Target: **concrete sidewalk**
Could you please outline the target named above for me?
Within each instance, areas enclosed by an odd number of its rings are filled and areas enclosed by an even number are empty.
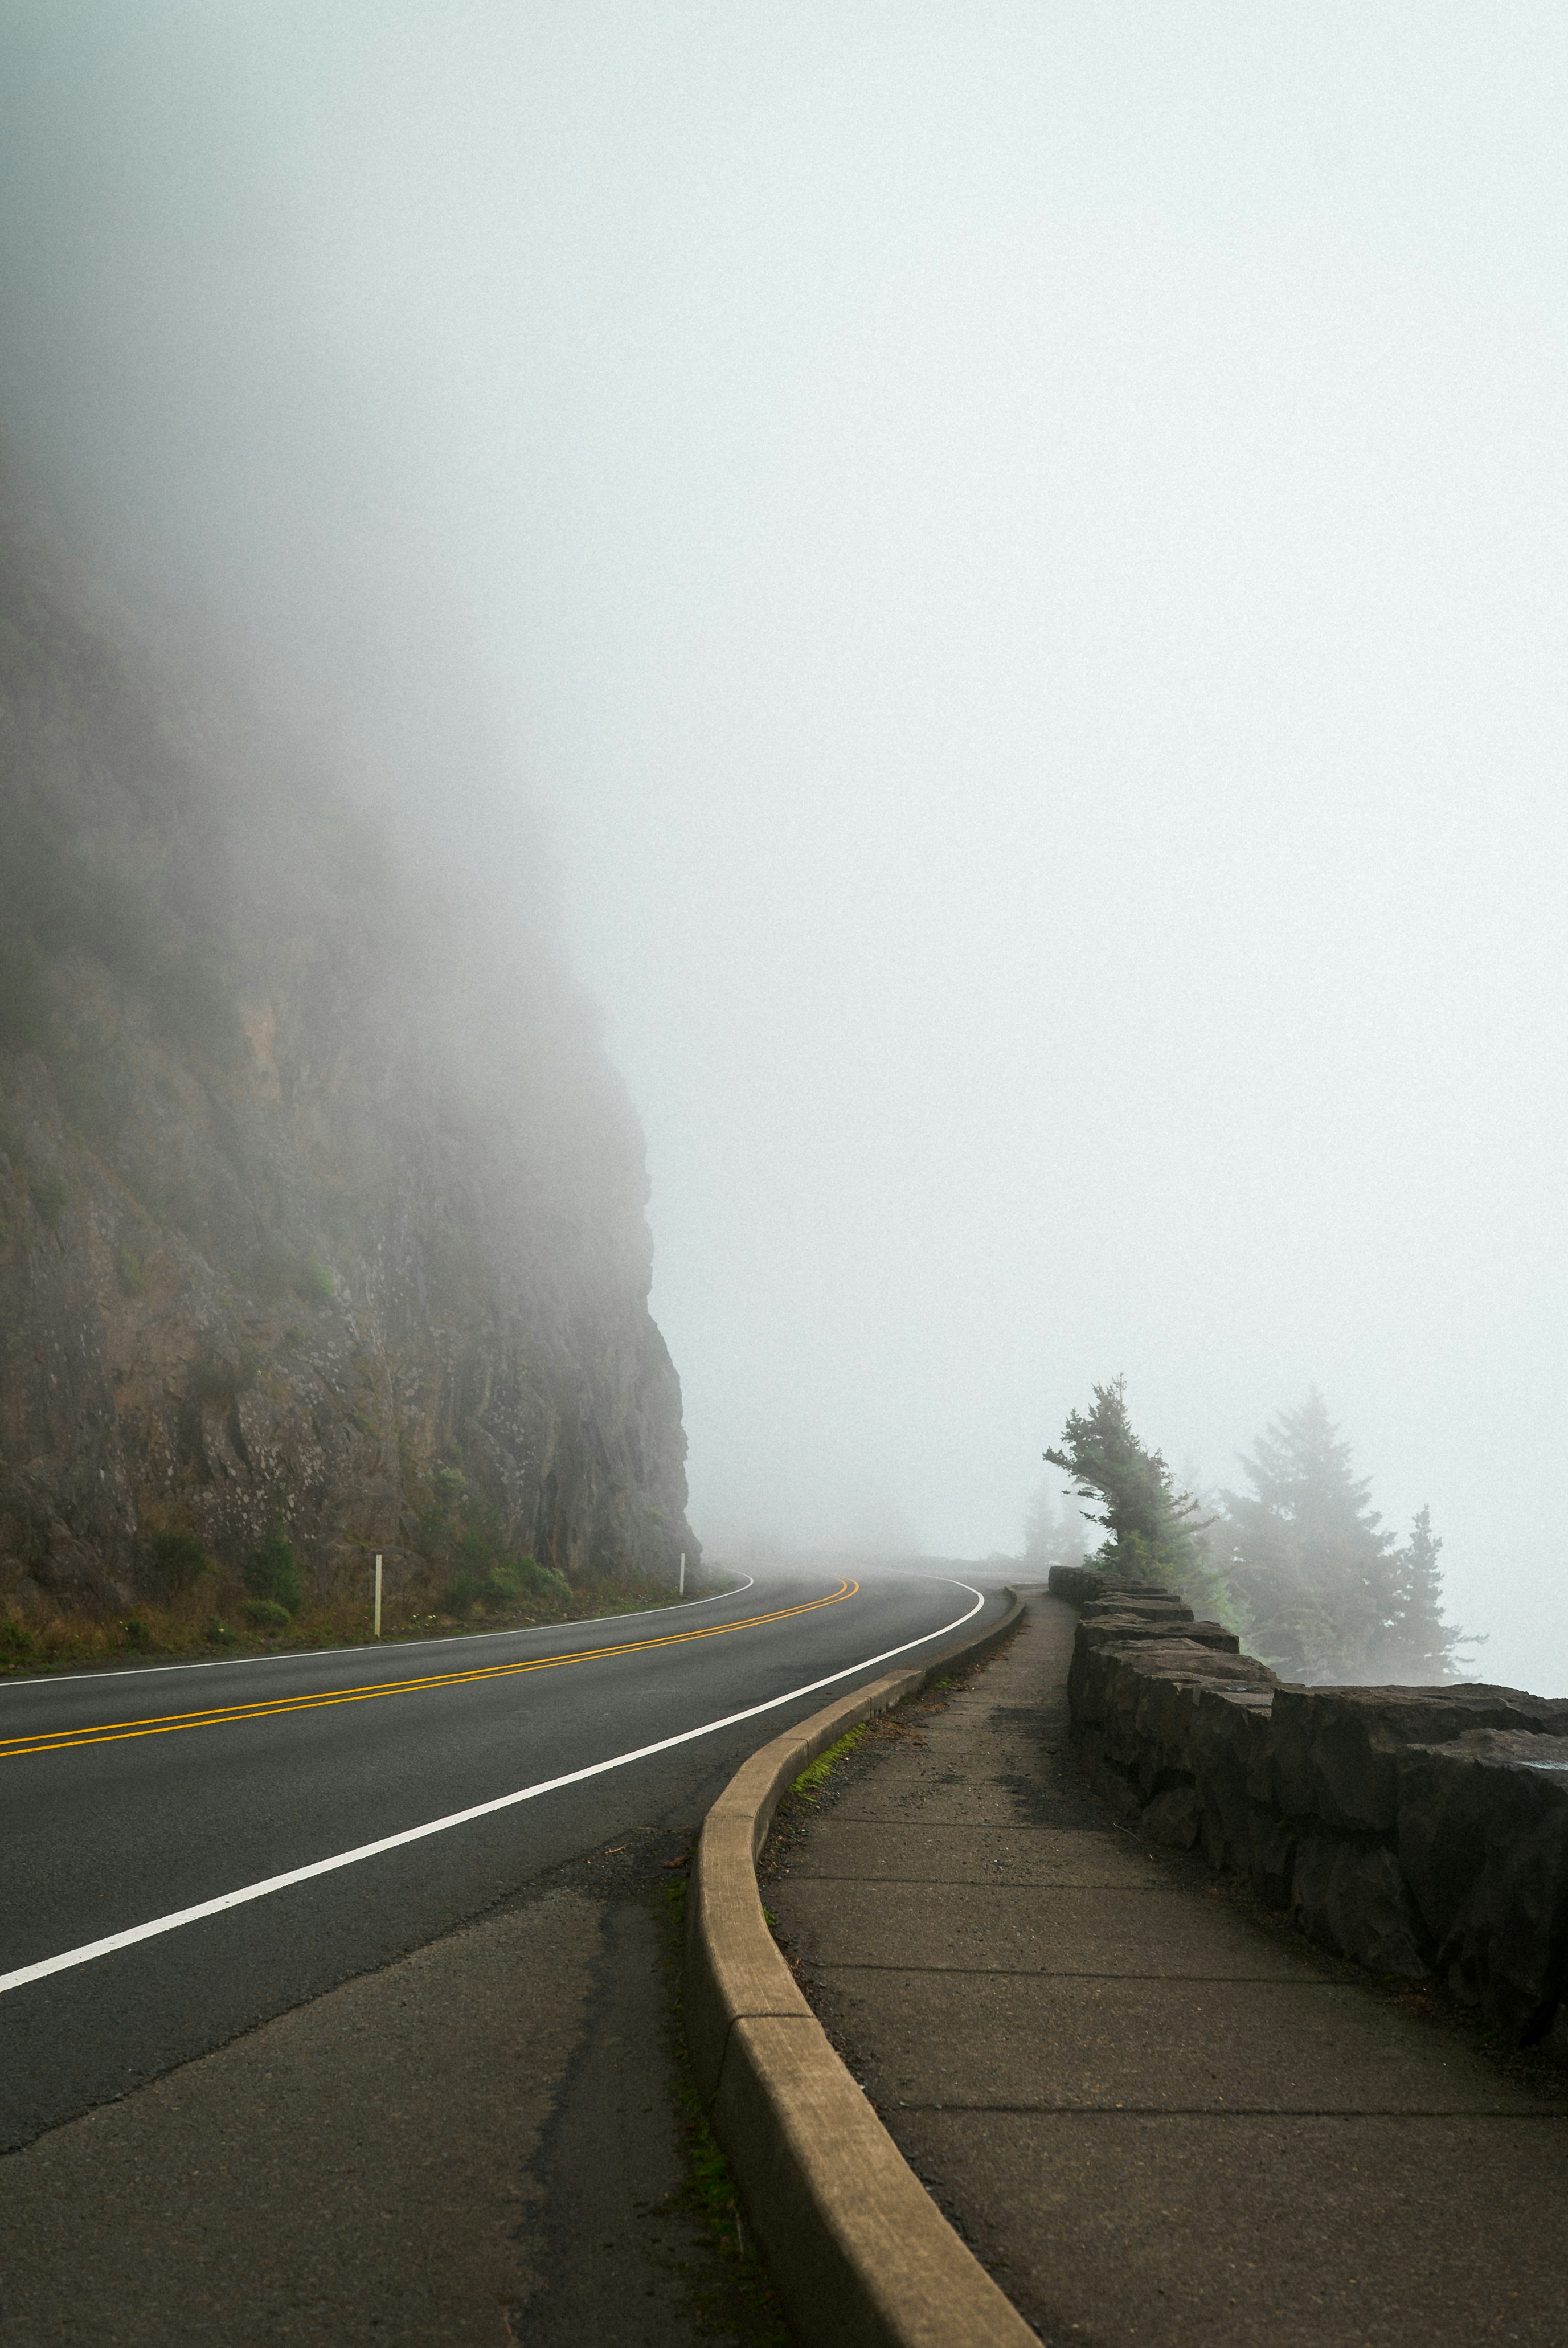
[[[1568,2101],[1493,2063],[1463,2031],[1396,2000],[1245,1914],[1199,1863],[1144,1845],[1079,1787],[1067,1742],[1066,1676],[1077,1617],[1060,1601],[1032,1594],[1025,1629],[944,1708],[910,1707],[919,1735],[873,1740],[844,1767],[832,1797],[764,1864],[764,1893],[810,1996],[907,2157],[1022,2312],[1047,2341],[1413,2348],[1495,2341],[1558,2348],[1568,2336]]]

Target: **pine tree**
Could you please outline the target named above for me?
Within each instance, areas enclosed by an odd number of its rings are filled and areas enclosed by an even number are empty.
[[[1401,1603],[1401,1561],[1368,1498],[1369,1482],[1353,1476],[1350,1446],[1340,1438],[1321,1395],[1315,1389],[1301,1406],[1280,1415],[1243,1461],[1253,1493],[1222,1495],[1228,1570],[1253,1650],[1288,1679],[1316,1684],[1376,1682]]]
[[[1424,1506],[1413,1520],[1409,1540],[1395,1557],[1394,1605],[1378,1650],[1379,1677],[1390,1684],[1431,1685],[1453,1679],[1458,1673],[1460,1649],[1477,1644],[1444,1620],[1441,1609],[1442,1578],[1437,1562],[1444,1542],[1432,1531],[1429,1507]]]
[[[1099,1512],[1085,1509],[1090,1520],[1104,1527],[1109,1536],[1093,1560],[1106,1570],[1165,1581],[1178,1589],[1204,1575],[1204,1560],[1197,1540],[1199,1502],[1178,1489],[1163,1457],[1142,1444],[1134,1433],[1125,1401],[1125,1378],[1094,1388],[1091,1411],[1069,1413],[1059,1447],[1044,1452],[1046,1461],[1071,1475],[1078,1499],[1099,1503]]]
[[[1025,1560],[1043,1573],[1057,1566],[1080,1564],[1087,1551],[1083,1519],[1078,1510],[1064,1504],[1058,1509],[1051,1478],[1041,1481],[1025,1519]]]

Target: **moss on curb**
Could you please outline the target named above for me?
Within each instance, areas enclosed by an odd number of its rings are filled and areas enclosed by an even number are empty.
[[[812,1799],[820,1792],[828,1777],[841,1760],[865,1739],[870,1724],[862,1722],[851,1729],[822,1753],[794,1779],[789,1790],[790,1795],[798,1799]]]

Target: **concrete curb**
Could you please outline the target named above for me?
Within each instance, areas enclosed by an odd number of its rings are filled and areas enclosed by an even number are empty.
[[[1037,2337],[970,2252],[910,2169],[864,2095],[834,2052],[769,1933],[754,1870],[779,1797],[801,1770],[851,1727],[996,1643],[1023,1618],[1024,1600],[1010,1586],[1011,1607],[998,1622],[927,1665],[890,1674],[839,1700],[758,1751],[737,1774],[704,1821],[688,1893],[683,1988],[686,2032],[700,2095],[736,2178],[745,2215],[801,2348],[1024,2348]]]

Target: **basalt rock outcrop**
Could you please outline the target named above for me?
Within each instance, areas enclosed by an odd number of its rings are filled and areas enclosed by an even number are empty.
[[[1220,1626],[1195,1621],[1176,1592],[1081,1568],[1054,1570],[1050,1589],[1081,1610],[1068,1687],[1074,1736],[1097,1784],[1130,1822],[1168,1846],[1202,1849],[1213,1867],[1241,1873],[1322,1945],[1380,1972],[1418,1977],[1434,1972],[1512,2043],[1534,2043],[1553,2027],[1568,1990],[1568,1703],[1501,1687],[1310,1688],[1284,1685]]]
[[[377,829],[269,750],[256,722],[215,710],[130,651],[54,559],[6,522],[0,548],[0,1615],[108,1610],[157,1591],[171,1534],[186,1534],[230,1568],[282,1520],[319,1596],[363,1581],[368,1550],[385,1552],[392,1587],[466,1536],[577,1572],[673,1574],[688,1532],[678,1382],[646,1304],[651,1266],[641,1137],[584,1005],[541,942],[515,935],[456,880],[400,870]]]

